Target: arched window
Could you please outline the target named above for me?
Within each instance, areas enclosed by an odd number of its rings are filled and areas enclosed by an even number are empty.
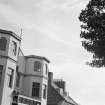
[[[0,37],[0,50],[5,51],[6,49],[6,47],[7,41],[5,37]]]
[[[41,62],[39,61],[35,61],[34,64],[34,71],[39,71],[37,72],[41,71]]]

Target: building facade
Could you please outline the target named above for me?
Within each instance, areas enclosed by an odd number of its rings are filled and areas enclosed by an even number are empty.
[[[47,103],[47,91],[48,77],[48,73],[49,69],[48,68],[49,60],[44,57],[32,55],[26,56],[25,57],[20,48],[21,38],[14,33],[10,31],[4,30],[0,30],[0,105],[26,105],[46,105]]]
[[[71,98],[67,96],[67,94],[65,90],[65,82],[63,81],[57,80],[53,80],[53,77],[51,72],[49,72],[49,65],[50,61],[46,58],[41,56],[31,55],[25,56],[22,51],[20,47],[21,42],[21,38],[18,36],[13,32],[5,30],[0,29],[0,105],[65,105],[69,104],[70,105],[77,105]]]

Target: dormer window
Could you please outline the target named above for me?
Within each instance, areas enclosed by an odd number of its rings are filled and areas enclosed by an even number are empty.
[[[34,64],[34,71],[40,72],[41,70],[41,62],[39,61],[35,61]]]
[[[6,49],[7,41],[5,37],[0,37],[0,50],[5,51]]]

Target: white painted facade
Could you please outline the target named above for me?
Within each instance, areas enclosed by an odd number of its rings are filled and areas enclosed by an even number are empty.
[[[3,67],[2,74],[1,84],[2,83],[0,86],[0,104],[3,105],[10,105],[11,103],[11,97],[14,87],[15,80],[15,76],[17,61],[18,52],[20,40],[20,38],[19,38],[13,33],[9,31],[0,30],[0,39],[5,38],[6,40],[6,46],[5,50],[1,50],[0,48],[0,65],[4,66]],[[9,79],[11,78],[9,78],[11,74],[11,71],[13,71],[13,77],[12,77],[13,79],[11,85],[11,87],[9,87]],[[14,53],[13,52],[14,48],[13,43],[16,42],[16,51],[14,56]],[[3,43],[2,47],[4,45]]]
[[[6,43],[6,47],[4,51],[1,49],[3,49],[1,45],[0,54],[0,66],[3,66],[1,83],[0,84],[0,105],[41,105],[47,105],[47,95],[48,77],[48,67],[49,61],[44,57],[32,55],[26,56],[25,57],[20,48],[20,44],[21,38],[20,38],[14,33],[10,31],[2,30],[0,30],[0,38],[5,37],[7,41]],[[32,96],[32,93],[33,83],[38,83],[39,85],[39,92],[38,97],[34,96]],[[41,66],[39,71],[35,71],[35,63],[36,61],[40,62],[40,66]],[[17,88],[17,81],[19,82]],[[10,80],[10,76],[11,78],[11,83]],[[1,44],[3,43],[1,42],[0,42]],[[33,89],[34,91],[36,90],[34,89]],[[12,82],[12,87],[11,85]],[[46,93],[45,91],[46,88]],[[18,80],[17,78],[18,76]]]

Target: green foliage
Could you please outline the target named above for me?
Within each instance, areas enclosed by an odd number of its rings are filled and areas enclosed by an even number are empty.
[[[82,42],[82,46],[88,51],[92,53],[93,53],[93,58],[92,62],[88,63],[90,65],[93,67],[101,67],[105,66],[105,0],[92,0],[86,5],[85,9],[81,10],[81,12],[79,18],[80,22],[82,22],[81,28],[81,32],[80,37],[84,39]]]

